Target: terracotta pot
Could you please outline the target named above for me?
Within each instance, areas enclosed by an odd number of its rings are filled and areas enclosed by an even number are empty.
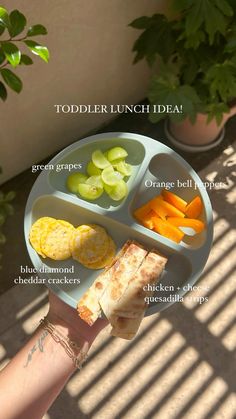
[[[225,124],[229,118],[236,114],[236,106],[233,106],[230,110],[230,112],[224,115],[223,119],[220,125],[218,126],[215,119],[207,124],[207,115],[198,113],[195,124],[192,124],[187,117],[183,122],[178,123],[174,123],[171,121],[169,121],[168,128],[170,133],[175,139],[181,143],[186,144],[190,146],[202,146],[214,142],[220,135],[222,131]]]

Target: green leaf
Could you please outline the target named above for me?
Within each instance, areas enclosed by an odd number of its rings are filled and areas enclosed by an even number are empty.
[[[142,16],[132,21],[129,25],[130,26],[137,29],[144,29],[149,28],[152,24],[152,18],[146,16]]]
[[[215,3],[218,8],[224,15],[229,17],[233,16],[234,12],[232,8],[228,2],[224,0],[215,0]]]
[[[169,79],[164,77],[156,76],[152,80],[149,91],[148,97],[151,103],[156,105],[160,104],[165,106],[170,105],[173,107],[177,105],[179,109],[182,104],[183,113],[177,113],[169,114],[169,117],[173,120],[178,121],[182,120],[187,116],[194,118],[196,114],[196,107],[200,100],[196,92],[193,87],[186,85],[179,85],[179,81],[176,79],[175,83],[173,83],[173,78]],[[152,122],[156,122],[161,119],[167,116],[167,113],[157,114],[154,113],[149,115]]]
[[[7,98],[7,91],[3,83],[1,81],[0,84],[0,97],[4,102]]]
[[[8,62],[14,67],[18,66],[20,62],[21,58],[21,53],[17,46],[14,44],[10,42],[2,42],[2,48]]]
[[[191,34],[191,33],[195,33],[200,27],[204,20],[204,15],[202,9],[202,0],[197,1],[199,2],[192,2],[192,6],[186,17],[186,30],[187,36]]]
[[[211,121],[215,118],[218,125],[220,125],[223,119],[224,114],[230,112],[230,108],[224,103],[220,102],[221,103],[213,103],[209,105],[208,104],[207,110],[208,114],[207,123],[211,122]]]
[[[156,14],[149,18],[149,23],[147,27],[135,42],[133,47],[133,51],[137,53],[134,59],[134,64],[145,57],[149,63],[154,63],[157,53],[166,61],[168,60],[172,53],[174,49],[174,39],[172,31],[172,27],[170,23],[164,15]]]
[[[199,64],[192,53],[190,53],[187,60],[186,61],[186,65],[183,65],[182,69],[183,75],[183,79],[184,83],[188,84],[192,84],[194,81],[199,71]]]
[[[197,49],[201,43],[202,43],[205,41],[206,37],[205,33],[201,30],[198,30],[194,33],[190,34],[187,36],[186,37],[185,44],[184,44],[186,49],[191,49],[189,48]]]
[[[49,60],[49,52],[47,47],[45,46],[43,46],[32,40],[28,40],[24,41],[27,46],[34,54],[39,56],[40,58],[46,62],[50,61]]]
[[[227,61],[223,63],[215,64],[210,67],[206,74],[206,80],[210,86],[210,90],[213,101],[219,96],[222,102],[226,102],[236,96],[236,74],[235,65]]]
[[[13,10],[10,14],[9,19],[10,17],[10,23],[9,32],[11,37],[14,37],[18,35],[23,31],[25,27],[27,22],[26,18],[22,13],[17,10]]]
[[[32,26],[28,29],[27,36],[30,37],[40,35],[45,35],[47,34],[47,30],[43,25],[39,24]]]
[[[6,9],[2,7],[0,7],[0,22],[4,27],[9,28],[10,24],[10,22],[8,14]]]
[[[32,65],[33,64],[33,60],[28,55],[24,54],[23,55],[22,53],[21,58],[20,64],[28,65]]]
[[[22,82],[19,77],[14,74],[11,70],[3,68],[3,69],[0,70],[2,76],[7,85],[13,90],[18,93],[20,93],[22,89],[23,85]]]
[[[186,13],[186,31],[187,35],[194,34],[203,24],[209,36],[209,41],[211,45],[213,43],[216,32],[220,32],[224,35],[228,21],[227,18],[231,9],[229,5],[229,8],[225,7],[225,0],[221,1],[221,0],[189,0],[189,7]],[[219,7],[219,1],[221,2],[223,6]]]

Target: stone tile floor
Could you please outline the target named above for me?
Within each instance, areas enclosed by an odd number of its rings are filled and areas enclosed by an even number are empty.
[[[145,318],[136,338],[130,342],[110,337],[106,328],[97,338],[84,368],[73,376],[44,419],[72,419],[76,418],[113,419],[117,418],[132,419],[221,419],[232,419],[236,417],[236,310],[236,290],[235,213],[236,189],[234,184],[236,155],[233,144],[236,134],[236,119],[228,123],[226,137],[223,144],[213,151],[191,156],[184,153],[185,157],[200,175],[203,181],[221,181],[226,183],[225,189],[209,191],[214,213],[214,243],[208,262],[198,284],[203,289],[188,294],[183,302],[174,305],[164,312]],[[8,244],[4,249],[3,268],[1,272],[0,323],[0,368],[4,366],[29,337],[47,308],[47,290],[40,286],[13,286],[13,278],[19,275],[19,265],[30,264],[25,248],[22,227],[24,208],[27,196],[34,180],[32,174],[28,171],[3,186],[7,189],[14,188],[18,192],[15,204],[16,215],[7,222]],[[163,139],[163,126],[151,126],[144,116],[123,116],[100,131],[125,131],[136,132]],[[208,301],[200,305],[196,300],[200,295],[208,297]]]

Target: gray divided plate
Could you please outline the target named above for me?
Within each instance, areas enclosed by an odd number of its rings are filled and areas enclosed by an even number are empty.
[[[201,184],[201,180],[188,163],[170,148],[159,142],[146,136],[130,133],[115,133],[111,132],[88,137],[73,144],[62,151],[51,160],[50,165],[77,163],[83,164],[80,172],[84,172],[93,151],[97,149],[104,151],[115,146],[124,147],[128,153],[127,162],[133,166],[133,172],[128,181],[129,192],[127,198],[120,202],[112,201],[105,192],[97,201],[89,202],[68,192],[65,185],[68,171],[44,170],[37,179],[31,191],[26,206],[24,227],[27,247],[32,263],[38,272],[56,267],[64,268],[74,266],[74,273],[66,276],[80,279],[80,284],[48,285],[60,298],[73,307],[76,307],[78,301],[99,274],[100,270],[89,270],[71,259],[63,261],[55,261],[48,259],[42,259],[32,248],[28,239],[31,226],[39,217],[48,216],[69,221],[75,226],[87,223],[94,223],[104,226],[117,245],[118,251],[127,239],[134,239],[150,249],[155,248],[168,257],[168,262],[160,281],[165,289],[153,295],[161,297],[161,302],[150,303],[145,315],[160,311],[172,305],[177,295],[181,297],[185,294],[187,285],[193,286],[199,277],[207,260],[211,248],[213,231],[212,210],[210,200],[204,187],[193,187]],[[175,186],[172,190],[188,202],[196,196],[200,195],[204,204],[204,209],[201,217],[207,227],[202,233],[194,235],[186,235],[183,241],[178,244],[138,224],[132,214],[135,209],[161,192],[162,187],[147,187],[153,182],[159,183],[176,182],[188,182],[189,187],[183,188]],[[52,274],[38,274],[47,279],[52,278]],[[56,278],[64,278],[65,273],[57,274]]]

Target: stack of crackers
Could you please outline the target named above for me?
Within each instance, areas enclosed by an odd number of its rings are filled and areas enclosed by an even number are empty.
[[[44,258],[48,257],[54,260],[64,260],[72,257],[84,266],[90,269],[100,269],[110,265],[115,255],[116,247],[114,242],[103,227],[93,224],[79,225],[81,226],[75,228],[72,224],[64,220],[61,220],[50,217],[41,217],[31,227],[29,239],[32,246],[37,253]]]

